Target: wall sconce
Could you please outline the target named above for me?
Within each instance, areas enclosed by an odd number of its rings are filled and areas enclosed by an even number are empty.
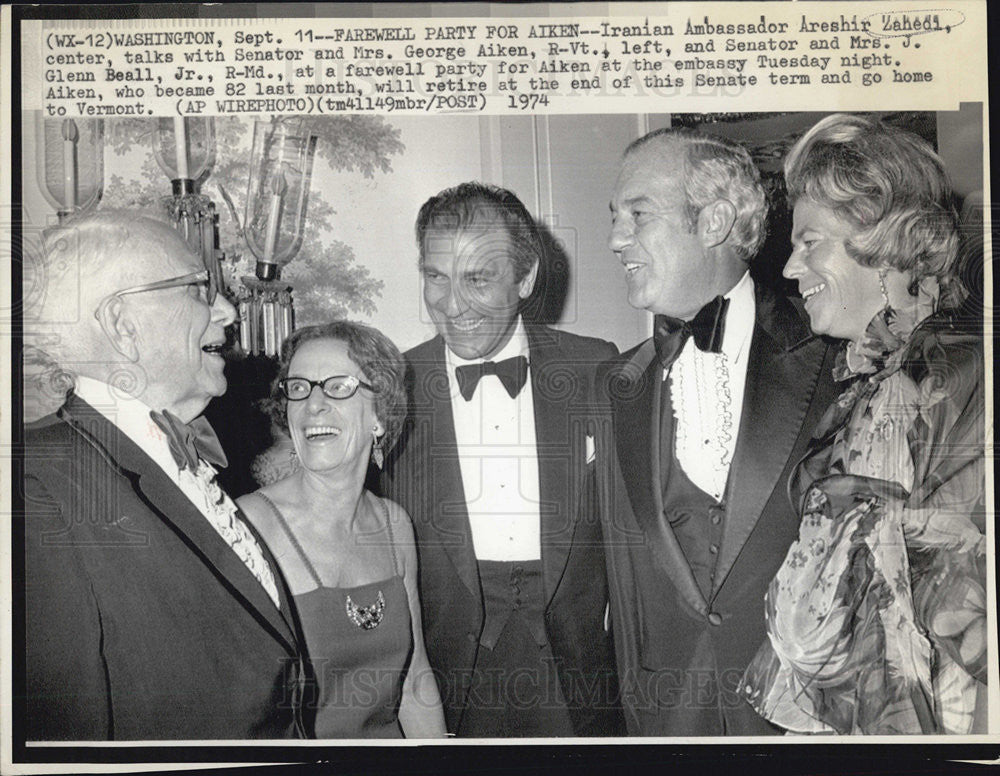
[[[240,339],[243,350],[252,354],[277,355],[284,340],[293,330],[292,286],[280,279],[281,268],[292,260],[301,247],[316,139],[303,119],[295,117],[276,117],[270,121],[260,120],[255,122],[243,235],[256,260],[255,277],[243,277],[238,302],[241,323]]]
[[[215,162],[215,131],[214,120],[209,117],[167,117],[157,119],[152,141],[154,156],[158,164],[174,185],[174,193],[189,193],[194,190],[194,185]]]
[[[222,254],[218,245],[217,214],[211,199],[198,193],[196,185],[215,162],[215,136],[214,119],[207,117],[175,117],[156,119],[156,130],[152,136],[153,153],[157,162],[172,183],[173,194],[162,200],[167,216],[184,237],[192,251],[200,255],[213,283],[221,294],[227,291],[221,269]]]
[[[42,195],[56,211],[61,224],[73,214],[85,212],[97,205],[103,193],[103,119],[61,119],[43,118],[39,112],[36,119],[36,172]]]

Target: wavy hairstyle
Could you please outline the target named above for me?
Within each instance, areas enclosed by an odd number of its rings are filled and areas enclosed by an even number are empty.
[[[426,239],[429,230],[454,233],[475,227],[484,227],[488,229],[502,229],[509,235],[514,251],[511,257],[514,267],[514,280],[519,283],[543,257],[544,251],[535,221],[517,196],[508,190],[493,185],[476,182],[467,182],[444,190],[429,199],[421,206],[415,226],[416,238],[419,247],[421,268],[425,259]]]
[[[834,114],[818,122],[793,146],[785,160],[784,169],[790,206],[803,196],[829,208],[858,231],[845,244],[846,253],[863,266],[891,268],[910,275],[910,293],[915,295],[921,279],[936,276],[942,291],[942,305],[955,306],[963,294],[954,272],[959,243],[953,193],[942,161],[927,142],[910,132],[859,116]]]
[[[375,327],[347,320],[336,320],[328,323],[301,328],[292,333],[282,344],[278,372],[271,386],[270,397],[263,402],[263,409],[277,426],[288,433],[287,402],[279,386],[280,381],[288,376],[290,365],[295,354],[303,344],[310,341],[326,339],[345,342],[349,356],[358,366],[374,390],[374,407],[376,415],[386,430],[379,444],[384,453],[388,453],[398,439],[406,412],[406,397],[404,384],[406,369],[405,361],[395,344]]]
[[[730,244],[743,261],[750,262],[758,252],[767,235],[768,202],[758,169],[747,150],[739,144],[724,138],[705,134],[686,127],[672,127],[656,130],[634,141],[625,151],[625,158],[654,144],[664,146],[669,143],[678,143],[684,154],[684,186],[687,219],[691,230],[695,228],[698,216],[702,209],[717,200],[724,199],[732,203],[736,210],[736,217],[730,237]]]

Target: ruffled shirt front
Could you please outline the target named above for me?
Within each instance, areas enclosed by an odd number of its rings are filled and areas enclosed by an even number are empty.
[[[264,588],[275,605],[280,608],[280,599],[273,572],[259,544],[244,522],[235,503],[219,485],[215,468],[205,460],[199,460],[197,469],[193,471],[189,467],[182,470],[173,458],[166,435],[151,418],[151,408],[142,401],[124,391],[97,380],[77,375],[74,393],[98,412],[130,439],[153,461],[193,504],[238,556]]]
[[[882,310],[872,321],[863,340],[842,353],[834,377],[850,382],[816,429],[811,447],[789,483],[790,496],[801,512],[800,533],[768,590],[765,604],[768,638],[746,672],[744,687],[747,699],[766,719],[793,732],[850,734],[967,733],[972,725],[978,684],[986,680],[983,355],[980,337],[958,329],[952,320],[917,304],[909,311]]]

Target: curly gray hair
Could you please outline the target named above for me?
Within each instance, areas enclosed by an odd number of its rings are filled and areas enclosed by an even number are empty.
[[[379,444],[383,452],[388,454],[400,435],[406,410],[405,378],[406,365],[397,347],[380,331],[364,324],[345,320],[337,320],[325,324],[306,327],[297,330],[284,341],[281,350],[278,374],[272,384],[270,397],[263,404],[263,409],[283,432],[288,433],[287,402],[280,388],[280,381],[287,377],[292,359],[300,347],[308,341],[328,339],[344,342],[347,346],[348,356],[355,362],[374,389],[374,412],[386,430]]]
[[[724,138],[709,135],[684,127],[671,127],[653,131],[633,142],[625,151],[626,158],[643,149],[677,142],[684,153],[684,187],[686,202],[686,214],[690,229],[694,229],[699,214],[704,207],[719,199],[724,199],[732,203],[736,210],[736,216],[729,242],[743,261],[750,262],[758,252],[767,235],[768,202],[758,170],[749,153],[743,146]]]

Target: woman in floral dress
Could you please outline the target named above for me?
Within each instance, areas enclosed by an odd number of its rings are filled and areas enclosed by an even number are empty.
[[[817,124],[793,147],[784,165],[790,203],[794,203],[792,253],[783,274],[797,281],[814,331],[847,341],[835,374],[845,390],[817,427],[811,448],[789,483],[790,496],[801,510],[800,533],[769,589],[766,602],[768,638],[745,674],[746,697],[762,716],[791,732],[848,734],[965,733],[984,730],[986,669],[983,349],[980,332],[955,312],[961,293],[954,275],[958,241],[950,188],[940,159],[924,141],[909,133],[858,117],[834,114]]]

